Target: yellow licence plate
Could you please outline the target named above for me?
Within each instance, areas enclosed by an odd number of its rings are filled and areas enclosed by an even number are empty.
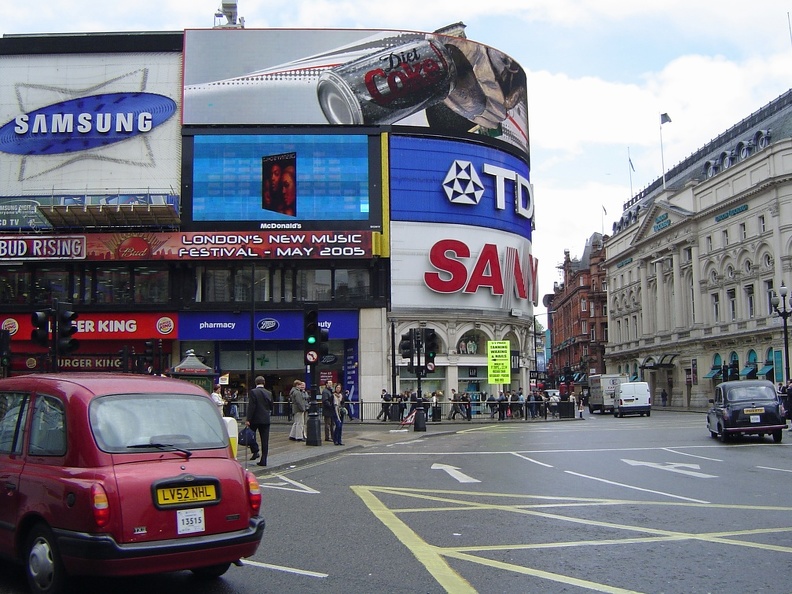
[[[750,415],[751,414],[761,414],[765,412],[765,411],[764,407],[760,407],[756,408],[747,408],[743,410],[744,414]]]
[[[194,485],[192,486],[166,487],[157,489],[157,503],[164,506],[185,504],[185,503],[208,502],[215,501],[217,497],[214,485]]]

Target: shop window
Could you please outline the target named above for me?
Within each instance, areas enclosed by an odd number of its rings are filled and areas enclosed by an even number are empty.
[[[31,302],[29,292],[31,284],[31,275],[21,267],[0,267],[0,303],[5,304],[22,304]]]
[[[228,302],[232,300],[231,293],[231,271],[227,268],[217,268],[207,267],[203,276],[203,301],[208,302]]]
[[[34,281],[32,289],[34,303],[49,303],[54,299],[68,301],[71,294],[69,283],[69,276],[68,272],[62,268],[39,268],[34,275]]]
[[[112,267],[100,268],[96,270],[94,299],[94,303],[103,304],[125,304],[132,303],[132,292],[131,277],[129,267]]]
[[[166,269],[159,269],[147,267],[140,267],[134,269],[135,303],[152,303],[163,304],[168,302],[169,298],[169,271]]]

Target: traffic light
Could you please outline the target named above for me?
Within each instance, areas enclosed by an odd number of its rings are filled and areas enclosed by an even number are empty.
[[[121,359],[121,368],[123,373],[129,373],[129,364],[130,360],[129,355],[129,346],[125,346],[117,352]]]
[[[426,328],[424,334],[425,361],[428,365],[430,363],[434,364],[435,358],[439,348],[439,343],[436,330]]]
[[[72,310],[72,303],[58,302],[56,308],[56,316],[55,320],[56,330],[56,351],[59,356],[67,355],[77,350],[80,342],[72,337],[77,331],[77,327],[72,323],[78,318],[78,314]]]
[[[411,328],[409,331],[401,336],[401,340],[399,344],[399,350],[402,358],[409,359],[408,367],[407,368],[409,372],[413,372],[415,363],[414,359],[415,351],[415,342],[416,330]]]
[[[411,328],[408,333],[402,334],[400,343],[399,344],[399,350],[402,358],[408,359],[412,359],[414,355],[414,336],[415,330]]]
[[[143,369],[143,373],[152,374],[154,373],[154,363],[156,355],[156,342],[153,340],[149,340],[144,343]]]
[[[50,322],[51,310],[33,311],[31,318],[33,329],[31,332],[31,341],[40,346],[45,347],[50,347]]]
[[[311,365],[319,363],[322,357],[328,353],[328,346],[327,342],[329,338],[328,330],[321,327],[319,323],[319,311],[314,307],[305,308],[304,315],[304,360],[306,364]]]
[[[0,365],[4,368],[10,367],[11,359],[11,336],[9,330],[2,329],[0,332]]]

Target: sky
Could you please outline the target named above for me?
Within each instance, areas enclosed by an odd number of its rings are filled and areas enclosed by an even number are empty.
[[[518,61],[526,71],[531,149],[531,181],[534,186],[535,208],[534,256],[539,259],[539,313],[543,294],[552,293],[554,283],[563,281],[558,268],[567,249],[573,258],[582,256],[587,240],[596,232],[610,233],[626,202],[672,167],[712,139],[791,88],[792,56],[791,2],[722,0],[716,3],[694,0],[502,0],[497,3],[466,0],[401,0],[394,2],[355,0],[238,0],[238,14],[245,19],[245,28],[374,28],[431,31],[459,21],[465,23],[467,38],[498,48]],[[222,0],[138,0],[126,3],[91,0],[28,0],[15,4],[0,27],[0,34],[133,31],[178,31],[188,28],[208,28],[226,21],[214,16]],[[660,113],[667,113],[672,120],[660,127]]]

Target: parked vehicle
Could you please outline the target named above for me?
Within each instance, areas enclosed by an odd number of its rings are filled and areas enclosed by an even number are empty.
[[[588,407],[590,413],[597,411],[602,414],[613,411],[616,386],[629,380],[625,374],[597,374],[589,376],[589,387],[590,393]]]
[[[734,435],[756,434],[760,436],[771,434],[775,443],[781,443],[783,436],[783,431],[786,427],[785,411],[772,382],[765,380],[724,381],[715,388],[715,398],[708,400],[712,405],[707,414],[707,428],[713,438],[720,437],[721,441],[726,442]]]
[[[4,502],[0,506],[0,555],[24,565],[30,590],[40,594],[62,592],[69,575],[136,575],[191,569],[199,577],[214,578],[223,574],[231,564],[256,553],[266,523],[260,515],[261,496],[257,480],[233,458],[228,432],[217,408],[205,391],[191,383],[167,378],[121,374],[77,374],[23,375],[0,380],[0,477]]]
[[[651,412],[651,398],[649,386],[648,382],[626,382],[615,385],[614,404],[613,412],[615,417],[622,417],[628,414],[636,414],[650,416]]]

